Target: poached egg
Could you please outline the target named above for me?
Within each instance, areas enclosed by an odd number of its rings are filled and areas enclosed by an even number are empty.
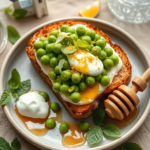
[[[68,55],[67,56],[69,63],[73,70],[75,70],[87,75],[96,76],[97,76],[102,73],[104,66],[103,68],[103,64],[100,59],[97,59],[99,58],[86,51],[78,49],[75,53]]]

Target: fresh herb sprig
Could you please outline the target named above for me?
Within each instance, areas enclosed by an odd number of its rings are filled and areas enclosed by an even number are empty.
[[[5,105],[9,103],[11,101],[12,97],[12,96],[17,99],[19,99],[20,96],[30,90],[31,84],[30,85],[30,80],[23,81],[21,82],[20,74],[19,73],[16,68],[14,69],[13,69],[11,73],[11,77],[8,81],[8,84],[11,90],[5,89],[0,99],[0,105]]]
[[[92,127],[91,127],[87,134],[87,140],[90,145],[96,144],[101,142],[103,138],[103,136],[104,134],[106,138],[117,138],[121,136],[121,133],[118,127],[112,124],[109,124],[105,125],[107,120],[106,113],[104,107],[101,105],[99,108],[94,111],[93,116],[93,122],[97,125]],[[101,126],[105,126],[103,128],[99,127]]]
[[[130,142],[126,142],[128,143],[124,143],[122,146],[122,150],[142,150],[142,149],[138,144]]]
[[[16,19],[20,19],[25,17],[27,13],[27,10],[23,9],[16,9],[14,10],[12,5],[10,5],[10,6],[4,9],[4,12],[12,16]]]
[[[4,138],[0,137],[0,150],[21,150],[21,145],[17,138],[14,139],[11,143],[10,145]]]
[[[13,44],[17,42],[16,41],[20,38],[20,34],[19,33],[16,29],[15,27],[11,26],[7,26],[8,37],[9,41]]]

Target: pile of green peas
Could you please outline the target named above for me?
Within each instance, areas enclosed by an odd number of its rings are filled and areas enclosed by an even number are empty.
[[[83,26],[79,26],[75,29],[71,28],[67,25],[62,25],[59,32],[59,30],[53,30],[50,34],[48,38],[44,37],[42,37],[34,43],[34,47],[37,51],[36,52],[37,57],[38,57],[43,65],[50,65],[53,69],[49,74],[49,78],[54,81],[53,88],[54,92],[60,92],[64,94],[69,94],[72,102],[77,103],[80,101],[81,97],[80,92],[86,90],[88,86],[94,85],[96,81],[100,83],[104,86],[108,86],[110,83],[110,79],[107,75],[107,70],[111,69],[111,68],[119,63],[119,58],[115,55],[113,55],[113,51],[111,47],[106,47],[106,39],[98,34],[96,34],[94,30],[87,29]],[[78,72],[74,73],[72,73],[69,63],[65,54],[63,54],[61,50],[63,46],[74,45],[72,41],[76,41],[79,39],[82,41],[86,41],[89,45],[89,47],[85,49],[97,57],[101,60],[105,68],[101,74],[95,77],[96,76],[87,76]],[[55,43],[61,32],[71,33],[69,36],[64,38],[61,42],[57,43]],[[61,73],[59,70],[58,64],[61,59],[65,59]]]
[[[45,123],[46,126],[50,129],[51,129],[55,128],[56,124],[56,122],[54,118],[48,118]],[[68,132],[69,128],[69,127],[68,123],[62,122],[59,127],[59,131],[62,133],[64,133]],[[88,122],[86,121],[82,121],[79,126],[82,131],[87,131],[88,130],[90,126]],[[51,109],[55,112],[60,111],[60,105],[56,102],[52,102],[50,108],[51,106]],[[46,94],[48,93],[44,92],[40,95],[44,96],[42,95],[48,95]]]

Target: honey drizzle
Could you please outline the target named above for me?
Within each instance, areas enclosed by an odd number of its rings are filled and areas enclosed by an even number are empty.
[[[53,118],[59,123],[65,122],[66,123],[69,125],[69,131],[66,133],[61,133],[62,137],[62,142],[63,146],[68,147],[75,147],[82,146],[86,141],[86,132],[82,131],[79,126],[79,124],[73,122],[65,121],[62,120],[62,115],[61,111],[57,111],[59,112],[56,112],[56,117],[51,117]]]
[[[121,129],[127,126],[132,122],[133,122],[136,117],[138,113],[138,107],[135,107],[133,111],[131,112],[130,113],[128,116],[124,117],[124,119],[120,121],[120,120],[109,118],[111,117],[107,116],[107,124],[113,124],[117,126],[117,127]]]
[[[83,145],[86,141],[86,132],[82,131],[79,127],[79,124],[73,122],[65,121],[62,120],[62,115],[61,110],[57,112],[56,113],[56,117],[51,117],[52,118],[54,118],[56,122],[60,123],[59,124],[63,122],[67,123],[69,126],[69,131],[66,133],[61,133],[62,137],[62,142],[63,146],[72,148],[73,147],[78,147]],[[45,126],[45,123],[48,118],[50,118],[50,112],[49,110],[49,113],[47,117],[43,119],[39,118],[33,118],[22,116],[18,111],[16,107],[15,105],[14,110],[16,114],[26,127],[30,132],[38,136],[42,136],[46,135],[49,129]],[[108,116],[107,117],[107,124],[113,124],[119,127],[120,129],[125,127],[131,123],[136,117],[138,113],[138,109],[136,106],[135,109],[126,117],[121,121],[114,119],[113,119]],[[50,102],[48,102],[48,103],[50,107]]]
[[[66,133],[61,133],[62,137],[62,142],[63,146],[70,147],[75,147],[82,146],[86,141],[86,132],[82,131],[79,127],[79,124],[73,122],[65,121],[62,120],[62,115],[61,110],[57,112],[56,113],[56,117],[50,117],[50,110],[47,117],[43,119],[39,118],[33,118],[22,116],[18,111],[15,105],[14,110],[15,112],[18,117],[30,132],[38,136],[42,136],[46,135],[49,129],[45,126],[45,123],[48,118],[54,118],[56,122],[60,123],[59,124],[63,122],[67,123],[69,126],[69,131]],[[49,104],[50,106],[50,101]]]
[[[50,110],[47,117],[43,119],[44,118],[32,118],[21,115],[18,111],[17,107],[15,105],[14,110],[15,112],[18,117],[30,132],[38,136],[43,136],[48,132],[48,128],[45,126],[46,119],[47,121],[49,114],[50,116]],[[50,105],[50,102],[47,103]]]

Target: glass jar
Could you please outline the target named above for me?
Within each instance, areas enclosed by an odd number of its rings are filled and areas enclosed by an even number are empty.
[[[144,23],[150,21],[150,0],[107,0],[107,3],[110,10],[118,19],[125,22],[138,24],[139,23]]]

